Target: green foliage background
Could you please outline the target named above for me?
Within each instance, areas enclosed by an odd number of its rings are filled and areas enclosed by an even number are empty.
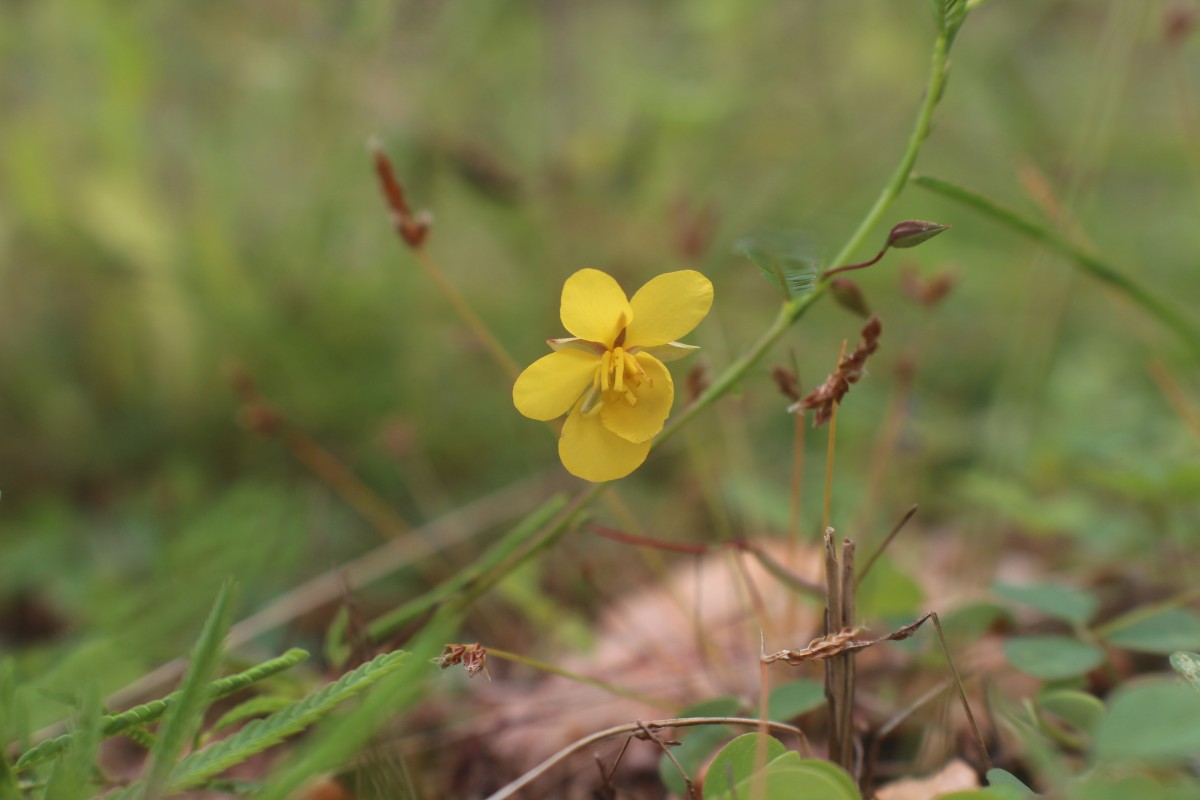
[[[847,236],[897,159],[920,97],[932,24],[921,2],[745,0],[570,2],[117,3],[49,0],[5,3],[0,21],[0,603],[31,595],[66,621],[64,634],[21,649],[18,673],[41,687],[35,722],[58,719],[65,707],[47,698],[93,679],[106,693],[186,648],[225,577],[241,579],[241,613],[377,542],[371,530],[276,443],[243,429],[225,371],[240,363],[290,419],[347,462],[410,521],[429,520],[524,476],[559,470],[549,438],[510,407],[509,380],[474,342],[392,235],[364,146],[376,134],[393,156],[414,204],[436,214],[430,250],[520,363],[529,363],[560,330],[556,304],[562,279],[583,265],[609,270],[631,289],[661,271],[695,265],[715,281],[716,308],[692,339],[718,369],[753,341],[775,311],[776,294],[731,244],[754,229],[804,230],[828,251]],[[909,504],[994,554],[1013,530],[1062,539],[1049,558],[1076,565],[1112,562],[1159,579],[1196,579],[1194,564],[1170,555],[1196,544],[1200,463],[1185,427],[1147,371],[1154,359],[1196,397],[1195,364],[1161,328],[1048,254],[950,201],[910,186],[891,216],[948,222],[950,233],[855,276],[884,322],[883,349],[841,415],[834,517],[858,519],[876,440],[904,356],[915,358],[915,380],[898,456],[870,524],[874,532]],[[958,40],[950,84],[917,171],[951,178],[1038,216],[1018,172],[1040,169],[1072,216],[1058,225],[1185,309],[1199,293],[1198,43],[1165,44],[1158,3],[994,0],[973,13]],[[713,485],[742,532],[770,529],[786,516],[791,421],[762,364],[726,402],[625,483],[650,532],[668,538],[699,538],[711,521],[666,488]],[[826,302],[786,337],[808,387],[820,382],[860,323]],[[906,259],[959,278],[946,303],[931,313],[902,297],[897,276]],[[680,252],[681,220],[709,209],[711,246],[694,262]],[[403,572],[369,597],[383,606],[412,596],[420,581]],[[813,465],[825,444],[810,436]]]

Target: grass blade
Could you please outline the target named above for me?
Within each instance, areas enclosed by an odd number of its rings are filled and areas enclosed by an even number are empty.
[[[1200,356],[1200,328],[1192,317],[1183,314],[1103,259],[1082,249],[1051,229],[974,191],[945,180],[929,176],[914,176],[911,182],[964,204],[1002,224],[1058,252],[1087,274],[1117,290],[1175,333],[1196,356]]]
[[[232,585],[227,582],[222,588],[192,654],[191,661],[177,700],[166,712],[160,736],[153,750],[144,795],[151,798],[159,796],[163,791],[179,756],[194,736],[202,721],[205,710],[215,698],[209,680],[216,670],[223,650],[223,643],[231,621],[230,597]]]

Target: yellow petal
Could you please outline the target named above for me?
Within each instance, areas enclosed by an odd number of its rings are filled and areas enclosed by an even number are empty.
[[[630,305],[623,290],[613,278],[605,273],[594,269],[583,269],[570,276],[564,284],[561,297],[560,316],[564,327],[576,337],[590,341],[602,343],[611,350],[617,336],[632,317]]]
[[[642,382],[633,392],[638,402],[633,406],[614,392],[606,394],[606,403],[599,411],[603,424],[609,431],[631,442],[639,443],[648,441],[660,432],[672,406],[673,400],[673,384],[670,373],[662,363],[648,353],[640,353],[635,356],[645,373],[641,378]]]
[[[572,474],[585,480],[596,482],[613,480],[626,476],[643,463],[650,449],[650,441],[634,443],[622,438],[608,430],[601,421],[600,414],[581,415],[579,403],[572,411],[565,422],[559,442],[559,454],[564,467]]]
[[[566,414],[592,383],[600,359],[596,354],[570,349],[551,353],[536,361],[521,373],[513,388],[513,401],[518,411],[528,417],[538,420],[550,420]]]
[[[633,319],[628,326],[624,346],[628,348],[637,347],[653,347],[669,343],[686,335],[707,315],[713,300],[713,286],[703,274],[693,270],[682,270],[657,276],[640,288],[630,302]]]
[[[675,361],[690,355],[700,349],[700,347],[677,342],[671,342],[666,344],[642,349],[638,352],[645,352],[661,361],[665,363]]]

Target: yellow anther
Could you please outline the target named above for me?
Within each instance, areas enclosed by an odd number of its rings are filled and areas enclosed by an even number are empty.
[[[632,390],[626,390],[624,393],[624,397],[630,406],[636,406],[638,401]]]
[[[620,392],[624,391],[624,379],[627,360],[623,348],[617,346],[613,351],[613,366],[614,380],[613,387],[615,391]]]

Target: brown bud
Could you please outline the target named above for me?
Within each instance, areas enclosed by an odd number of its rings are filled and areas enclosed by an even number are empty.
[[[916,220],[909,220],[901,222],[894,226],[889,234],[886,246],[890,248],[911,248],[919,245],[949,228],[949,226],[933,222]]]
[[[846,278],[836,278],[830,282],[830,289],[834,299],[840,306],[861,317],[866,318],[870,316],[871,310],[861,289],[853,280]]]
[[[801,398],[798,377],[795,372],[782,366],[777,365],[772,367],[771,374],[780,392],[792,402],[798,402]]]

